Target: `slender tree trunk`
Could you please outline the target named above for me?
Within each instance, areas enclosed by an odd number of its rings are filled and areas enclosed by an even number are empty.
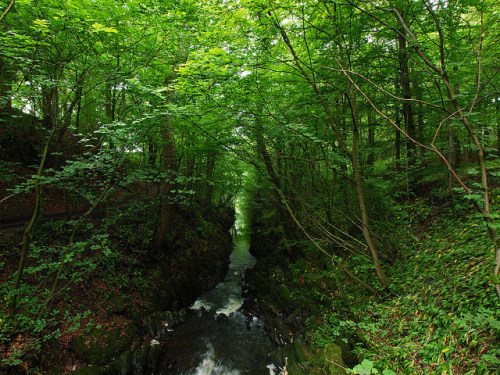
[[[51,132],[45,143],[42,153],[41,158],[35,179],[35,192],[36,196],[35,201],[35,208],[30,221],[23,233],[21,252],[13,287],[14,295],[9,305],[9,317],[12,318],[15,314],[17,302],[17,295],[22,279],[26,259],[28,254],[29,246],[31,242],[31,233],[41,210],[42,198],[42,189],[40,185],[40,179],[42,175],[48,154],[50,142],[55,130],[55,128]]]
[[[352,150],[350,154],[355,178],[355,184],[359,207],[361,213],[362,231],[364,239],[371,254],[373,263],[379,280],[384,287],[389,287],[389,281],[381,265],[377,250],[371,235],[369,223],[369,216],[366,206],[360,169],[357,158],[358,137],[359,122],[358,124],[357,102],[352,85],[349,82],[349,95],[351,111],[354,126],[353,133]]]
[[[115,110],[116,106],[115,103],[115,96],[112,83],[108,83],[106,86],[105,97],[106,97],[105,106],[105,112],[107,120],[111,123],[115,121]],[[114,150],[115,148],[114,142],[111,136],[109,139],[109,149]]]
[[[148,156],[147,161],[148,159],[148,165],[153,168],[156,167],[157,160],[158,154],[158,150],[156,145],[152,138],[149,135],[148,140]]]
[[[410,100],[412,99],[411,92],[409,75],[408,58],[406,42],[406,33],[404,28],[400,28],[398,34],[399,54],[398,54],[400,69],[400,80],[403,97],[404,98],[403,105],[403,114],[406,132],[411,138],[415,139],[415,125],[412,104]],[[408,139],[406,143],[407,155],[408,163],[411,168],[415,163],[415,155],[416,147],[415,143]]]
[[[205,187],[204,192],[205,190],[204,198],[205,204],[207,207],[211,204],[213,196],[213,180],[215,169],[216,155],[210,153],[207,157],[207,161],[205,171]]]
[[[450,164],[453,168],[457,168],[457,161],[458,157],[457,156],[460,152],[460,148],[457,149],[455,139],[453,124],[450,118],[448,121],[448,160]],[[453,187],[453,183],[455,179],[451,171],[448,171],[448,186],[451,193]],[[451,94],[455,95],[459,94],[459,84],[456,84],[453,90],[453,93],[448,93],[448,98],[452,99]],[[450,104],[450,111],[453,112],[453,104]],[[453,69],[455,72],[458,71],[458,67],[454,67]]]
[[[500,159],[500,125],[499,121],[500,117],[500,101],[497,97],[495,100],[495,101],[497,113],[496,119],[497,119],[496,125],[497,127],[497,155]]]
[[[500,124],[498,124],[497,127],[497,157],[499,157],[500,159]]]
[[[455,160],[454,139],[453,124],[451,120],[448,120],[448,160],[451,166],[454,167],[456,166]],[[451,193],[453,187],[454,177],[450,170],[449,172],[448,170],[448,189]]]
[[[373,167],[375,158],[374,149],[375,151],[375,124],[373,111],[369,111],[368,118],[368,147],[369,149],[367,157],[367,164],[372,167]]]
[[[416,81],[415,83],[416,97],[418,101],[417,108],[418,108],[417,113],[417,120],[418,138],[419,142],[424,143],[424,112],[422,100],[423,99],[422,94],[422,89]],[[425,150],[422,146],[418,146],[420,157],[420,162],[423,163],[424,161],[424,154]]]
[[[64,134],[64,133],[70,126],[72,117],[75,109],[78,105],[78,103],[81,103],[81,98],[83,94],[83,83],[84,77],[81,77],[77,83],[77,87],[75,91],[75,96],[71,102],[68,106],[64,114],[62,123],[63,125],[60,130],[60,134]],[[60,140],[60,137],[57,139]]]
[[[75,122],[75,133],[78,134],[80,129],[81,110],[82,106],[82,96],[80,96],[78,100],[76,115]]]
[[[0,122],[1,127],[6,125],[1,122],[7,122],[12,111],[11,94],[12,88],[13,76],[6,58],[0,54]]]
[[[395,170],[398,171],[400,170],[401,152],[401,133],[397,128],[395,131]],[[401,122],[401,118],[397,113],[396,117],[395,122],[398,127],[400,127]]]
[[[59,106],[59,101],[58,86],[42,86],[42,108],[43,124],[46,129],[58,129],[59,119],[58,120]]]
[[[394,129],[395,133],[395,145],[394,143],[395,151],[395,160],[394,167],[396,172],[399,172],[401,168],[401,148],[402,144],[401,139],[401,132],[397,129],[401,129],[401,117],[402,119],[401,113],[404,112],[404,108],[402,112],[398,103],[396,106],[394,113],[395,117],[395,122],[398,128]],[[395,83],[396,89],[396,95],[399,97],[401,94],[401,86],[399,81],[399,77],[396,77]]]
[[[175,214],[175,207],[171,201],[171,191],[174,185],[173,179],[174,177],[173,172],[176,172],[176,154],[174,133],[171,124],[171,119],[168,117],[161,131],[162,145],[162,156],[162,169],[167,173],[167,177],[164,181],[160,183],[159,189],[160,203],[159,211],[157,217],[157,222],[152,245],[153,251],[159,254],[161,248],[164,244],[165,239]]]
[[[192,177],[193,177],[194,169],[196,163],[196,159],[195,155],[192,151],[189,153],[187,153],[184,159],[185,175],[188,179]],[[192,139],[193,135],[188,131],[186,135],[187,140],[186,141],[186,149],[192,149],[194,145],[194,142],[190,139]],[[192,189],[192,183],[188,183],[187,185],[188,189]]]

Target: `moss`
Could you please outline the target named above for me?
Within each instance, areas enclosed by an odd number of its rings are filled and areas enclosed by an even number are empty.
[[[124,330],[120,328],[108,329],[95,329],[87,336],[83,336],[75,337],[72,341],[72,347],[74,352],[83,360],[92,364],[99,365],[103,365],[112,361],[115,357],[129,348],[134,337],[138,336],[138,330],[135,325],[131,325]]]
[[[120,314],[124,313],[127,307],[127,306],[123,298],[117,295],[114,295],[109,299],[108,304],[109,311],[113,313]]]
[[[317,368],[314,368],[310,370],[309,375],[324,375],[324,373],[321,369]]]
[[[320,368],[324,367],[327,363],[325,359],[325,356],[324,351],[319,348],[315,346],[313,346],[309,348],[310,360],[314,368],[315,367]]]
[[[289,375],[302,375],[304,374],[304,370],[299,363],[295,362],[296,363],[289,363],[287,369]]]
[[[297,359],[301,364],[306,364],[304,363],[309,362],[309,353],[307,349],[305,344],[298,340],[295,340],[293,343],[294,353],[295,351],[295,356]]]
[[[347,367],[346,366],[343,360],[342,355],[342,348],[338,345],[334,343],[329,343],[324,347],[325,367],[327,368],[330,375],[343,375],[347,373],[343,368]]]
[[[362,340],[359,335],[355,334],[350,336],[336,340],[336,344],[342,348],[342,356],[344,361],[347,365],[347,367],[354,367],[359,362],[357,357],[353,352],[355,345],[362,342]]]
[[[98,367],[92,366],[85,366],[87,367],[83,367],[71,373],[73,375],[100,375],[101,373],[100,369]]]

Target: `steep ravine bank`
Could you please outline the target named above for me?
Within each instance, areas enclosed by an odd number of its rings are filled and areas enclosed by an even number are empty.
[[[352,353],[354,338],[350,337],[343,337],[336,343],[330,343],[322,348],[315,345],[307,330],[307,321],[319,312],[319,301],[315,300],[312,289],[306,284],[297,285],[288,276],[288,264],[287,255],[277,247],[276,236],[264,233],[256,225],[252,237],[251,253],[258,259],[254,268],[247,271],[246,278],[248,286],[244,308],[252,314],[259,316],[277,348],[272,355],[273,361],[282,368],[286,366],[289,375],[309,374],[314,375],[324,374],[335,375],[346,374],[345,368],[351,367],[357,363],[357,359]]]
[[[243,303],[242,292],[246,287],[244,280],[245,271],[255,265],[255,259],[248,251],[250,244],[248,235],[235,235],[233,239],[234,247],[230,257],[231,261],[225,279],[208,292],[202,294],[190,308],[171,313],[156,313],[148,325],[148,329],[153,339],[150,344],[126,353],[107,368],[90,367],[77,372],[85,374],[116,373],[125,374],[186,375],[191,374],[218,375],[240,374],[255,375],[274,374],[275,367],[269,355],[273,348],[272,342],[257,317],[248,315],[241,307]]]
[[[231,255],[231,262],[225,279],[213,289],[201,295],[187,312],[187,316],[184,322],[176,326],[161,338],[159,342],[161,349],[158,354],[159,362],[150,368],[147,374],[164,375],[170,374],[177,375],[237,375],[241,374],[250,375],[272,374],[271,369],[275,368],[271,362],[269,354],[273,349],[272,342],[256,316],[248,316],[242,307],[243,301],[242,292],[246,287],[244,280],[245,271],[255,265],[255,259],[248,251],[250,244],[248,236],[240,233],[234,235],[234,249]]]
[[[185,307],[191,304],[201,293],[214,287],[226,274],[233,245],[230,233],[234,220],[234,212],[230,209],[201,209],[194,207],[179,207],[163,254],[155,255],[149,252],[147,243],[148,227],[144,219],[149,214],[142,209],[122,208],[108,212],[107,218],[92,221],[93,228],[80,232],[78,240],[86,241],[85,254],[87,261],[81,265],[76,262],[67,278],[66,289],[58,294],[51,305],[51,318],[41,335],[43,339],[40,350],[29,349],[29,343],[39,338],[27,332],[16,331],[10,346],[0,342],[0,353],[4,359],[15,349],[20,349],[18,364],[7,366],[0,364],[0,373],[13,374],[40,373],[47,374],[62,374],[71,371],[82,374],[104,374],[125,373],[135,366],[135,374],[141,374],[149,361],[151,344],[165,331],[185,317]],[[40,226],[39,232],[34,234],[41,249],[56,245],[65,239],[65,223],[51,222]],[[16,264],[19,232],[0,233],[0,241],[3,248],[13,250],[7,255],[1,278],[8,278]],[[37,265],[38,256],[28,258],[28,269],[34,269]],[[25,283],[36,285],[37,280],[28,274]],[[28,319],[30,311],[21,311]]]
[[[177,217],[168,242],[168,251],[171,256],[161,258],[158,262],[159,282],[150,293],[151,305],[148,309],[126,308],[125,313],[133,316],[133,323],[129,329],[122,331],[115,337],[110,333],[104,336],[104,344],[101,330],[95,330],[88,335],[77,337],[72,342],[73,350],[89,364],[77,370],[74,374],[148,374],[161,359],[156,354],[163,349],[157,342],[164,334],[186,319],[191,312],[187,309],[201,293],[211,289],[225,277],[229,263],[229,256],[233,247],[230,229],[233,224],[234,214],[228,210],[205,213],[202,218],[188,211],[184,211]]]

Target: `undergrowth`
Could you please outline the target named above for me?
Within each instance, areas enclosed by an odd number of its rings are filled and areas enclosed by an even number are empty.
[[[136,259],[133,238],[128,236],[117,245],[110,240],[116,237],[88,222],[69,247],[68,238],[72,228],[71,223],[51,222],[41,224],[34,232],[24,272],[23,282],[18,290],[14,290],[11,273],[16,267],[19,233],[0,236],[0,246],[4,246],[10,251],[4,262],[0,262],[0,266],[5,266],[4,272],[0,273],[0,298],[3,302],[0,306],[0,374],[4,368],[19,366],[26,372],[39,368],[45,352],[54,346],[54,342],[58,340],[63,342],[64,348],[69,350],[69,342],[72,336],[84,334],[97,325],[94,321],[101,311],[100,319],[107,319],[113,315],[108,311],[111,297],[116,295],[140,293],[146,295],[151,286],[153,272],[140,265]],[[47,302],[48,290],[62,261],[66,266],[60,276],[61,285],[56,295]],[[7,307],[13,296],[17,296],[17,307],[15,315],[10,318]],[[115,220],[109,223],[110,227],[126,230],[129,226]],[[47,309],[43,316],[39,316],[40,307],[47,303]],[[133,223],[137,227],[137,222]]]
[[[318,281],[313,288],[324,293],[325,283],[331,284],[329,300],[323,302],[322,317],[311,322],[309,328],[317,345],[321,346],[349,337],[357,337],[358,345],[354,350],[361,362],[352,373],[365,374],[495,374],[500,373],[500,327],[499,304],[490,277],[493,266],[493,246],[481,222],[471,217],[450,210],[448,215],[441,214],[430,217],[431,208],[422,200],[401,209],[400,235],[404,236],[399,259],[392,266],[385,266],[391,279],[390,294],[383,297],[368,296],[364,291],[342,293],[342,283],[346,277],[330,268],[319,273],[304,261],[291,267],[296,274],[308,274],[311,280],[315,274]],[[408,214],[408,210],[419,213],[420,217]]]

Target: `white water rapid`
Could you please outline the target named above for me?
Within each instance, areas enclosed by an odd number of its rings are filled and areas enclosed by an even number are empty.
[[[244,279],[245,271],[255,265],[256,260],[249,252],[250,241],[248,236],[235,236],[234,243],[234,249],[231,255],[229,270],[224,281],[218,284],[216,288],[201,296],[190,308],[196,312],[189,316],[185,322],[175,327],[173,331],[169,332],[163,345],[164,359],[155,371],[153,375],[256,375],[275,374],[275,367],[271,365],[268,356],[272,349],[272,345],[269,338],[256,317],[247,317],[241,309],[244,302],[242,295],[245,286]]]

